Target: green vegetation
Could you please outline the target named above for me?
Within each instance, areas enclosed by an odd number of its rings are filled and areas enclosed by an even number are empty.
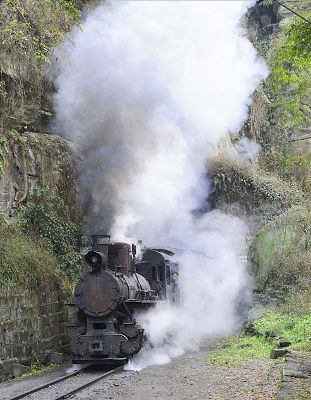
[[[6,137],[2,136],[0,138],[0,178],[3,171],[5,161],[7,152],[7,141]]]
[[[12,129],[18,132],[28,130],[43,131],[51,114],[49,95],[53,89],[53,85],[49,80],[46,71],[50,60],[50,56],[55,46],[60,42],[63,37],[78,20],[80,13],[74,1],[68,0],[3,0],[0,5],[0,122],[1,120],[0,131],[7,135]]]
[[[298,391],[297,391],[292,394],[291,397],[292,400],[309,400],[310,398],[310,392],[306,390],[308,389],[303,389]]]
[[[269,331],[274,331],[281,337],[288,339],[292,342],[291,349],[307,351],[311,351],[311,317],[310,313],[311,309],[311,304],[309,304],[309,313],[299,316],[292,315],[280,310],[278,311],[267,311],[260,319],[255,322],[255,326],[262,335]]]
[[[310,283],[311,237],[311,211],[303,206],[297,206],[289,209],[259,230],[252,242],[249,252],[250,254],[252,272],[255,274],[257,287],[261,290],[266,290],[270,288],[280,290],[287,291],[296,284],[301,288],[307,288]]]
[[[38,160],[32,160],[32,152],[42,155],[37,166],[38,170],[40,188],[33,194],[25,176],[21,179],[22,184],[19,189],[23,191],[23,195],[18,198],[16,221],[7,225],[2,217],[0,247],[9,249],[8,253],[0,255],[0,282],[14,286],[29,287],[51,279],[58,283],[64,281],[66,285],[76,280],[81,267],[80,253],[81,237],[80,231],[81,219],[81,211],[77,203],[74,181],[75,177],[74,166],[65,160],[70,152],[68,145],[59,140],[43,140],[38,137],[22,134],[27,131],[45,132],[52,114],[50,101],[53,85],[48,76],[48,72],[51,56],[55,47],[78,21],[85,0],[3,0],[0,6],[0,176],[3,169],[9,148],[13,157],[17,154],[21,157],[22,172],[33,170],[33,166]],[[54,189],[45,188],[46,183]],[[49,167],[52,161],[54,170]],[[26,248],[31,248],[27,254]]]
[[[261,158],[261,165],[265,167],[269,171],[273,171],[277,173],[280,177],[282,179],[290,183],[298,185],[305,193],[311,193],[311,153],[298,154],[286,152],[285,149],[273,152],[266,152]]]
[[[31,369],[30,371],[19,376],[13,379],[15,380],[19,380],[27,378],[31,376],[38,375],[44,372],[52,370],[56,368],[58,366],[55,364],[50,364],[46,365],[41,363],[39,360],[35,360],[31,365]]]
[[[274,209],[271,212],[276,214],[303,200],[303,193],[295,182],[287,182],[281,179],[278,175],[264,171],[259,167],[226,159],[218,158],[209,160],[208,169],[213,178],[212,183],[210,201],[217,201],[216,206],[221,206],[222,202],[229,203],[239,202],[247,208],[262,207],[262,212],[267,205]]]
[[[233,366],[238,364],[246,360],[256,358],[265,358],[269,357],[271,347],[271,343],[264,338],[247,335],[235,335],[228,339],[222,341],[218,349],[212,354],[211,359],[212,363],[220,365],[224,365]]]
[[[82,262],[80,253],[81,239],[80,222],[81,224],[81,211],[74,206],[74,200],[69,207],[70,202],[65,202],[55,189],[44,187],[36,190],[31,200],[22,206],[18,214],[17,221],[18,225],[22,228],[25,233],[30,232],[34,238],[40,238],[48,250],[55,255],[59,262],[62,270],[67,276],[72,281],[76,280],[82,268]]]
[[[284,26],[282,37],[277,42],[273,49],[273,55],[270,60],[270,64],[271,74],[268,83],[272,97],[272,113],[280,122],[286,128],[293,128],[305,121],[310,119],[310,107],[307,100],[311,93],[311,24],[296,16]],[[311,21],[311,12],[300,12],[304,17]]]
[[[248,359],[261,358],[269,358],[271,349],[277,347],[273,341],[274,339],[269,337],[269,332],[274,332],[280,337],[288,339],[292,342],[290,349],[304,351],[311,351],[311,300],[303,315],[296,315],[288,312],[284,307],[277,310],[269,310],[259,319],[253,323],[259,335],[253,336],[242,332],[222,341],[217,350],[211,355],[211,361],[216,364],[221,365],[234,366]]]
[[[43,242],[30,237],[23,232],[17,226],[12,224],[1,214],[0,219],[0,283],[5,286],[8,286],[15,290],[27,289],[31,290],[40,287],[44,287],[47,282],[54,282],[56,286],[67,290],[69,287],[69,282],[61,269],[57,259],[46,247]]]
[[[309,136],[308,126],[310,122],[311,106],[311,24],[289,12],[290,21],[278,25],[281,30],[278,34],[267,25],[262,26],[259,19],[255,41],[255,45],[260,54],[266,58],[270,72],[268,79],[256,91],[253,97],[249,127],[251,135],[261,144],[263,149],[259,158],[259,163],[263,170],[277,174],[288,183],[298,185],[305,193],[310,194],[311,186],[311,164],[310,151],[308,145]],[[308,2],[298,1],[289,5],[309,21],[311,20],[311,11],[302,11],[308,7]],[[266,0],[260,3],[264,15],[270,15],[264,7],[267,6],[272,14],[273,0]],[[275,18],[284,17],[284,8],[280,7]],[[276,10],[276,3],[273,9]]]
[[[34,288],[51,280],[66,291],[76,281],[82,270],[82,262],[80,252],[81,241],[80,222],[80,216],[76,208],[71,209],[56,191],[45,187],[37,189],[31,200],[22,206],[14,222],[9,221],[3,214],[0,218],[0,283],[16,288]],[[73,219],[72,211],[77,212]]]

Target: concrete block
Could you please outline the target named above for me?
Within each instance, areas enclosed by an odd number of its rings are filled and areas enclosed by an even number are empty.
[[[289,353],[289,350],[287,349],[272,349],[270,353],[270,357],[271,359],[275,359],[281,357],[282,357]]]
[[[265,337],[268,338],[276,338],[280,336],[280,332],[276,331],[266,331],[265,333]]]
[[[48,355],[48,363],[52,363],[54,364],[61,365],[63,363],[64,357],[63,353],[57,352],[50,352]]]
[[[290,340],[288,339],[287,339],[283,338],[285,339],[280,339],[279,342],[279,347],[282,348],[290,346],[292,344]]]
[[[12,376],[18,376],[31,371],[31,368],[28,366],[23,365],[18,363],[17,363],[13,365],[12,372]]]
[[[6,378],[11,377],[15,377],[21,375],[25,373],[30,372],[31,368],[28,366],[23,365],[19,363],[18,362],[16,358],[12,359],[10,359],[5,361],[1,361],[0,364],[0,377]]]

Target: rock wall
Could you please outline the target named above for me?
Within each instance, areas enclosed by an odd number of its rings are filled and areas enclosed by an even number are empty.
[[[25,132],[8,138],[6,160],[3,171],[0,178],[0,211],[7,212],[11,217],[15,210],[24,202],[30,198],[36,187],[40,185],[47,185],[56,187],[67,196],[71,194],[75,197],[75,168],[72,155],[76,154],[71,144],[65,140],[55,135],[29,132]]]
[[[275,40],[282,35],[282,29],[283,25],[290,21],[295,15],[283,6],[273,2],[269,5],[263,5],[261,1],[257,1],[256,5],[249,11],[246,24],[249,38],[255,46],[259,54],[267,60],[269,60],[273,54]],[[253,100],[250,106],[250,116],[240,134],[242,134],[252,138],[264,145],[266,141],[273,144],[273,137],[277,137],[280,122],[275,115],[271,115],[271,109],[269,113],[269,93],[267,97],[267,88],[260,86],[255,92],[253,96]],[[311,150],[311,95],[304,100],[306,108],[304,112],[307,116],[307,121],[288,132],[290,149],[293,154],[308,154]],[[282,3],[297,12],[310,11],[311,7],[311,0],[298,0],[294,1],[288,0],[283,0]]]
[[[67,338],[65,322],[67,319],[67,311],[65,308],[63,299],[61,299],[57,287],[53,287],[38,288],[37,292],[25,291],[19,293],[3,286],[0,291],[0,379],[16,376],[29,370],[31,363],[35,360],[42,362],[47,361],[49,354],[53,352],[66,350],[67,342]]]
[[[45,279],[44,287],[36,287],[29,290],[8,283],[9,287],[4,284],[0,285],[0,379],[16,376],[29,370],[32,363],[49,361],[49,354],[66,350],[67,342],[66,323],[68,311],[64,305],[64,290],[54,281]],[[77,153],[70,143],[55,135],[30,132],[9,134],[7,141],[4,167],[0,175],[0,210],[12,217],[17,210],[22,204],[31,199],[36,188],[40,186],[48,186],[53,189],[57,189],[57,193],[64,199],[64,203],[73,207],[76,203],[76,174],[75,161]],[[34,267],[31,260],[26,257],[24,261],[29,271]],[[5,252],[5,247],[0,247],[0,251]],[[36,262],[44,262],[44,258]]]
[[[258,231],[250,247],[249,252],[251,262],[250,269],[255,278],[256,287],[261,291],[268,289],[270,285],[278,288],[289,287],[297,282],[300,278],[304,279],[303,273],[305,269],[303,264],[309,262],[309,257],[311,233],[310,227],[311,215],[310,210],[302,205],[298,205],[289,209],[274,219],[268,224]]]

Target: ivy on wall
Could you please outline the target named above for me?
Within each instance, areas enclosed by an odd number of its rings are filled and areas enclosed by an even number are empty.
[[[306,121],[310,120],[311,73],[311,24],[296,16],[284,26],[282,37],[278,39],[273,49],[273,54],[269,63],[271,72],[268,83],[272,99],[272,111],[278,119],[284,128],[291,129]],[[303,12],[302,15],[307,19],[311,21],[311,12]]]
[[[0,179],[3,171],[3,170],[6,157],[8,147],[7,144],[7,140],[5,136],[0,136]]]
[[[76,216],[77,220],[73,222],[71,207],[75,207],[74,202],[70,205],[63,200],[56,190],[48,187],[42,187],[37,189],[31,200],[22,206],[17,216],[17,223],[25,232],[29,232],[35,237],[39,238],[45,245],[48,250],[55,255],[59,262],[62,270],[71,281],[75,280],[81,271],[82,265],[80,250],[82,238],[81,233],[81,225],[77,214]],[[76,213],[80,212],[76,208]]]

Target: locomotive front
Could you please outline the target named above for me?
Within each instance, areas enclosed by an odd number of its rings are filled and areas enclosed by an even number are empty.
[[[82,277],[77,284],[74,293],[74,300],[72,304],[78,307],[75,323],[69,325],[69,337],[74,363],[92,362],[110,364],[123,364],[142,348],[144,340],[144,330],[138,325],[133,317],[133,311],[151,306],[156,303],[157,299],[147,279],[142,275],[135,272],[135,247],[131,247],[125,243],[109,244],[109,235],[93,235],[93,242],[92,249],[85,254],[85,259],[92,269]]]

